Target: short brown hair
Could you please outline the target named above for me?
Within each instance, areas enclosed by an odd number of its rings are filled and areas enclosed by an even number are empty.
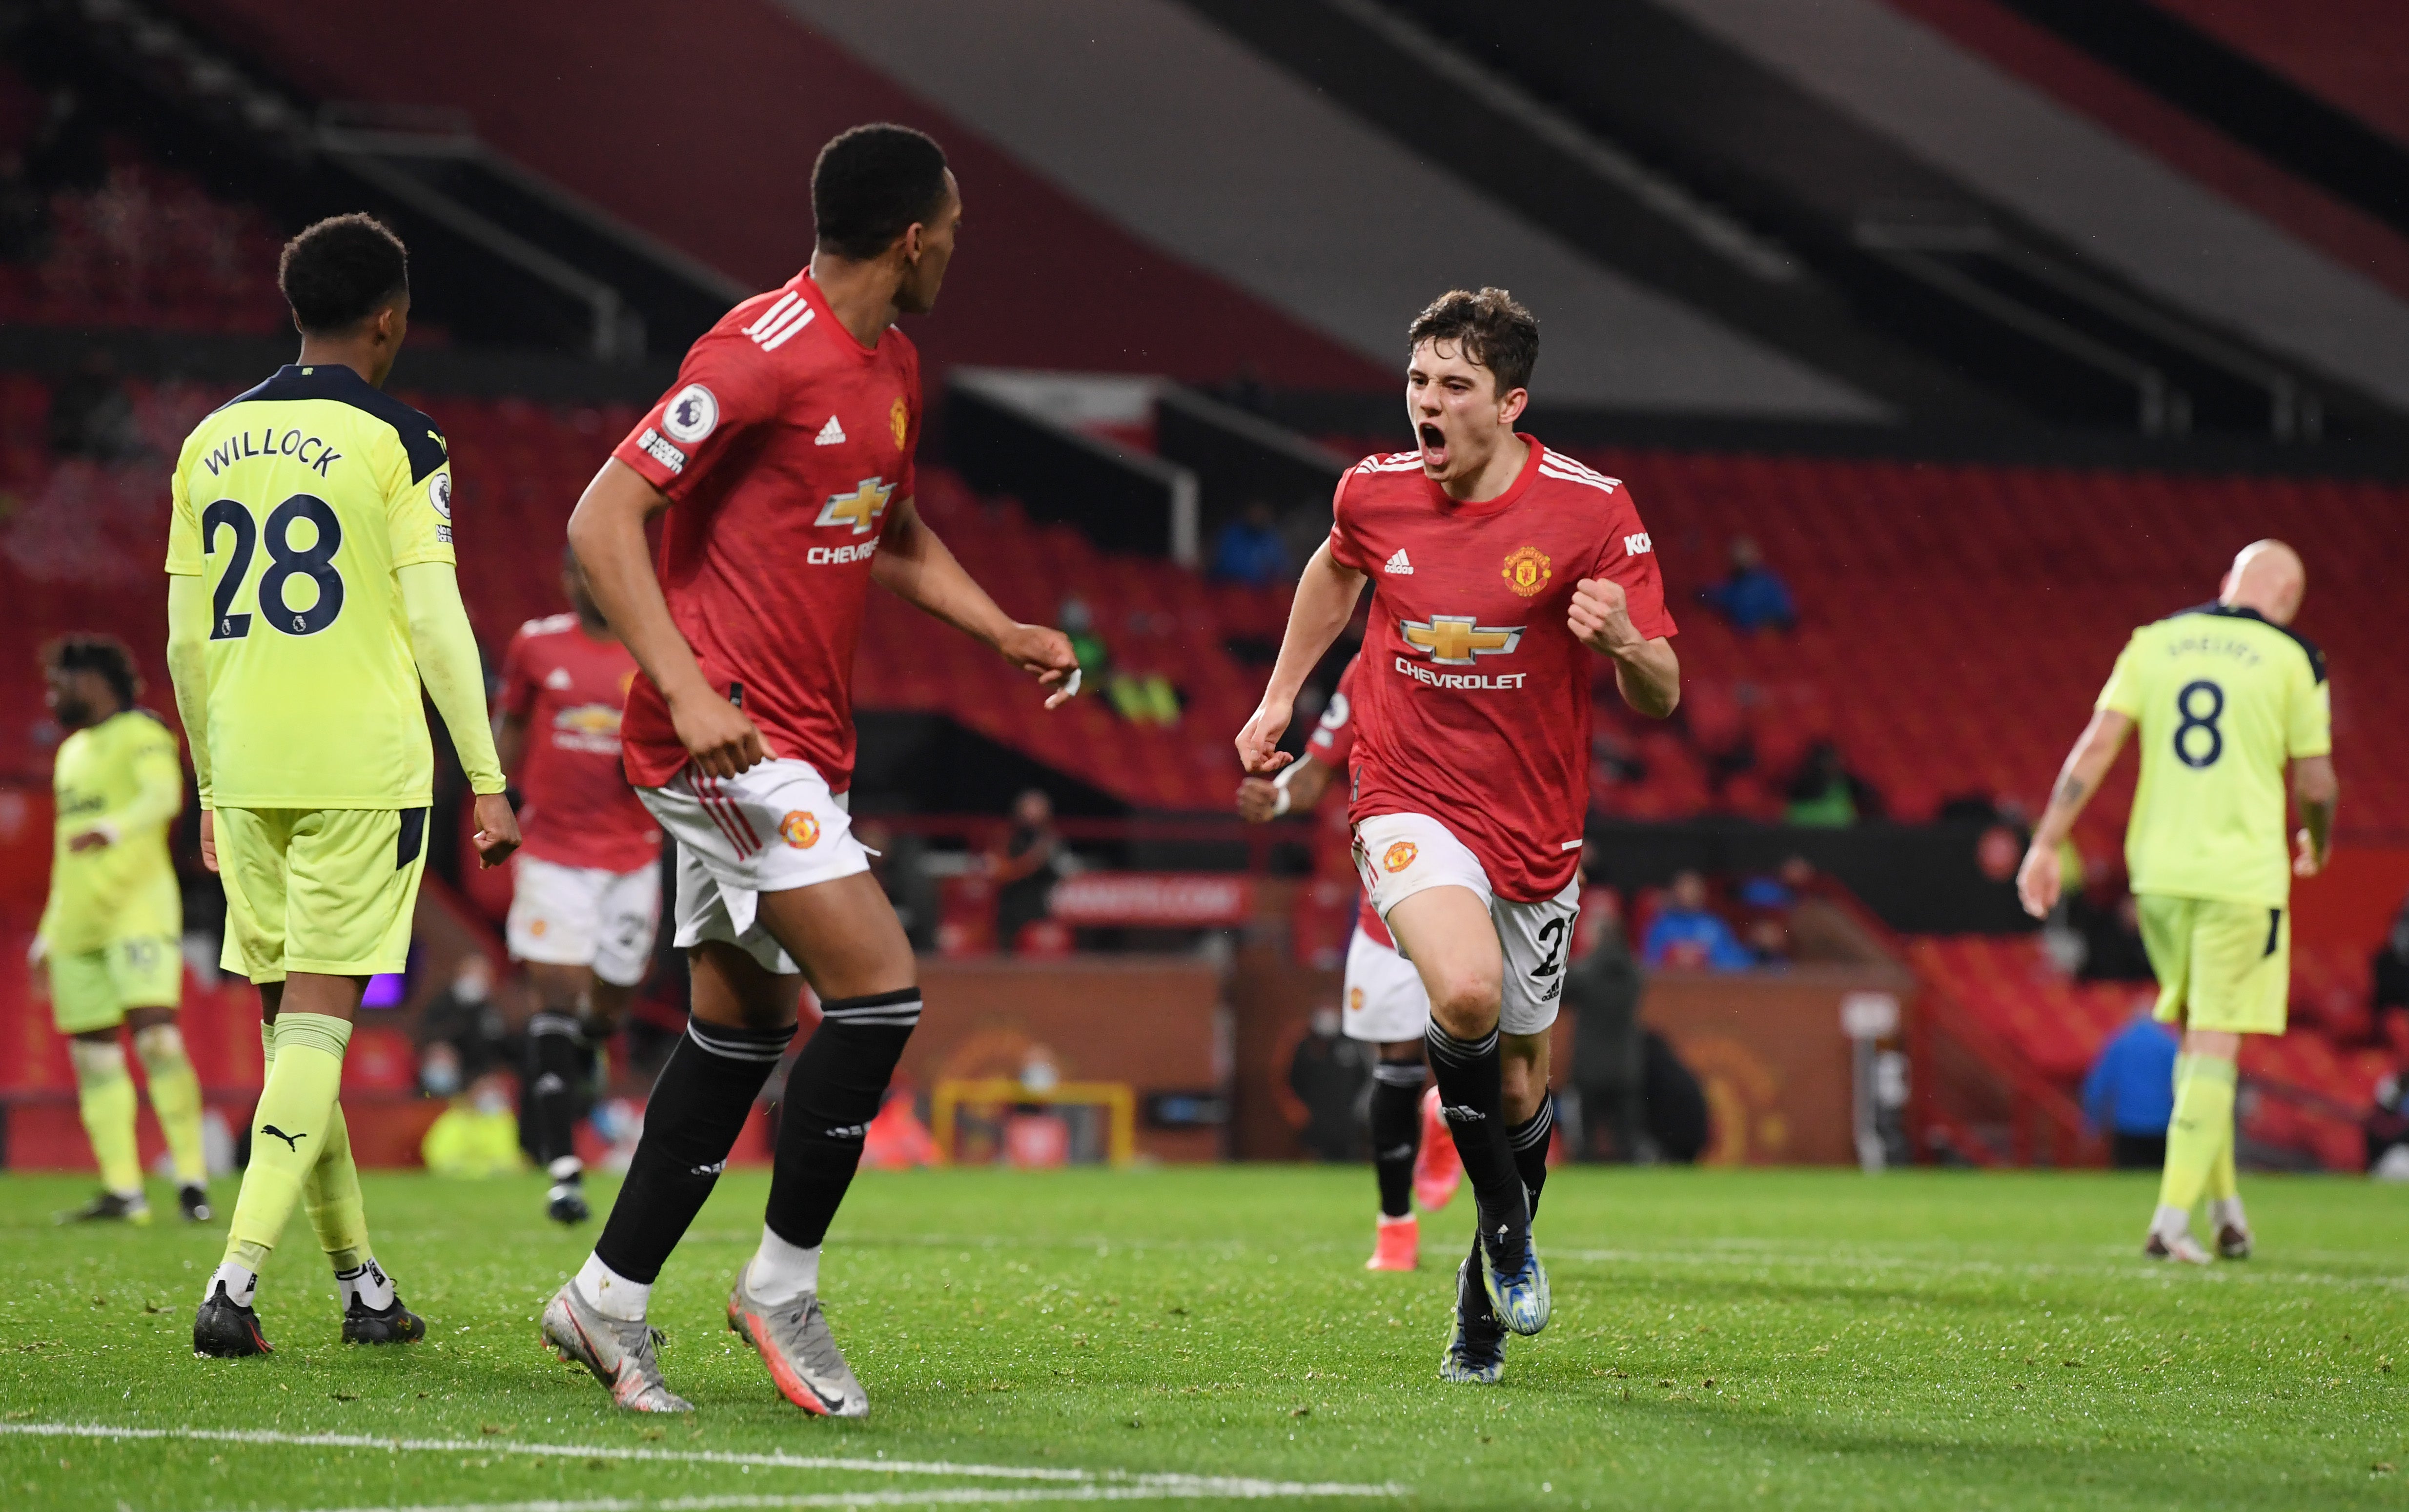
[[[1408,326],[1409,344],[1415,348],[1429,340],[1453,340],[1467,359],[1491,370],[1499,396],[1518,388],[1527,388],[1538,355],[1539,335],[1536,318],[1502,288],[1484,287],[1479,291],[1451,290],[1428,305]]]

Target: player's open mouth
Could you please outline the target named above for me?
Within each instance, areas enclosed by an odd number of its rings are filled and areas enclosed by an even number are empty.
[[[1426,467],[1439,467],[1445,465],[1448,450],[1446,437],[1437,425],[1425,423],[1419,426],[1419,436],[1423,461]]]

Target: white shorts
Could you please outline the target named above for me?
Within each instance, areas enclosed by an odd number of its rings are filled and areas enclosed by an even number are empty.
[[[674,943],[683,949],[711,939],[737,944],[772,973],[794,974],[800,968],[757,919],[757,897],[836,880],[868,871],[868,854],[853,836],[844,797],[832,794],[818,770],[807,762],[784,758],[766,761],[729,780],[700,775],[689,766],[662,786],[637,789],[641,799],[678,846]]]
[[[1579,910],[1580,877],[1577,873],[1555,898],[1532,903],[1497,899],[1478,858],[1443,823],[1426,814],[1400,814],[1369,817],[1357,826],[1353,856],[1374,907],[1385,920],[1401,900],[1433,886],[1454,886],[1473,890],[1487,907],[1499,941],[1503,960],[1500,1027],[1505,1033],[1528,1035],[1546,1031],[1557,1018],[1572,928]]]
[[[1420,1042],[1423,1037],[1428,1024],[1429,1001],[1417,969],[1393,948],[1376,942],[1358,926],[1350,941],[1345,964],[1343,1031],[1348,1038],[1373,1043]]]
[[[507,944],[513,959],[537,963],[591,967],[599,980],[620,986],[638,986],[647,973],[656,936],[660,905],[659,869],[652,864],[626,872],[566,866],[521,854],[515,860],[513,893],[506,927]]]

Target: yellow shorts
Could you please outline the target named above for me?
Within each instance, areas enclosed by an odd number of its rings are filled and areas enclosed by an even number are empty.
[[[214,836],[228,917],[221,965],[256,983],[282,981],[290,972],[358,976],[404,969],[426,851],[428,810],[252,810],[219,808],[214,811]]]
[[[53,956],[48,962],[54,1024],[60,1033],[69,1035],[113,1029],[122,1024],[128,1009],[159,1007],[172,1009],[180,1006],[183,964],[179,941],[170,937],[141,937],[113,942],[99,949]]]
[[[2286,1031],[2289,984],[2290,911],[2262,905],[2145,894],[2138,898],[2142,940],[2162,990],[2154,1015],[2159,1020],[2203,1030],[2279,1035]]]

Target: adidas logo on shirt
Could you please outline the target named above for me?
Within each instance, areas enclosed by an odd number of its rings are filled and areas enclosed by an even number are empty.
[[[837,417],[831,414],[817,435],[815,444],[821,446],[843,444],[847,439]]]
[[[1401,547],[1388,559],[1383,569],[1384,573],[1402,575],[1412,575],[1414,571],[1405,549]]]
[[[548,673],[544,681],[547,688],[556,691],[568,690],[572,684],[572,677],[566,669],[556,667]]]

